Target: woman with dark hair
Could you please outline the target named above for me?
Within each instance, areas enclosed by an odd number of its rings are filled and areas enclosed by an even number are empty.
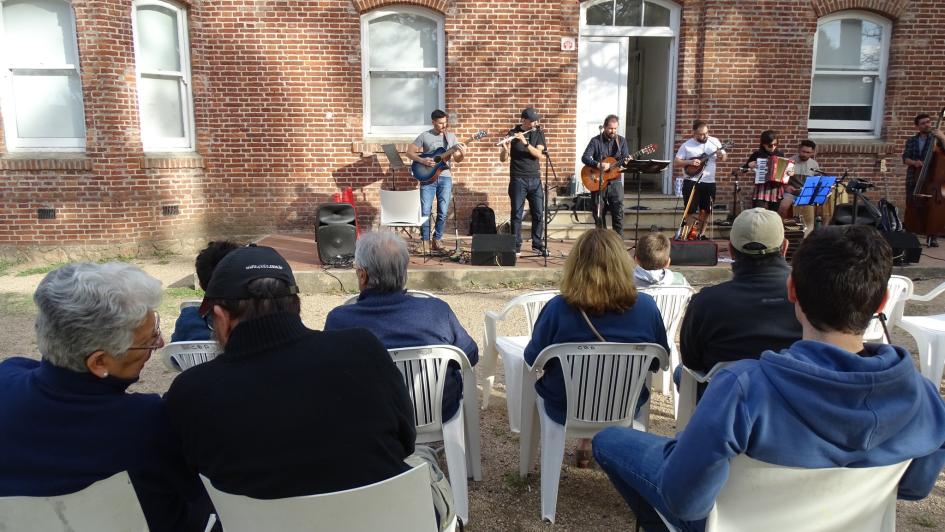
[[[650,295],[637,292],[633,282],[634,266],[618,234],[603,228],[597,228],[584,233],[576,242],[565,263],[561,285],[561,294],[548,302],[536,321],[531,339],[524,352],[525,361],[532,365],[543,348],[558,343],[599,341],[594,329],[608,342],[637,343],[647,342],[660,345],[669,351],[664,323],[655,301]],[[536,391],[543,400],[548,417],[560,424],[565,424],[567,403],[564,378],[560,364],[555,358],[545,365],[543,376],[536,382]],[[590,458],[588,440],[582,440],[578,452],[578,466],[586,465]],[[645,387],[637,408],[649,398]],[[584,316],[594,325],[592,330]]]
[[[761,133],[758,149],[751,153],[743,168],[756,169],[758,159],[767,159],[772,156],[785,157],[784,152],[778,148],[778,133],[773,130],[766,130]],[[783,185],[775,182],[766,182],[755,185],[752,197],[754,207],[761,207],[776,211],[783,196]]]

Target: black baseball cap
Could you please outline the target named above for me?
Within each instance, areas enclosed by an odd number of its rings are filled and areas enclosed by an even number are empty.
[[[532,107],[528,107],[523,110],[521,114],[521,119],[527,119],[533,121],[537,121],[541,119],[540,113],[536,109]]]
[[[299,293],[292,270],[284,258],[271,247],[251,245],[231,251],[218,263],[213,272],[203,300],[198,311],[201,316],[206,316],[211,310],[215,300],[226,299],[240,300],[258,298],[248,292],[247,285],[256,279],[267,278],[279,279],[287,283],[288,288],[284,294],[277,294],[270,297],[283,297]]]

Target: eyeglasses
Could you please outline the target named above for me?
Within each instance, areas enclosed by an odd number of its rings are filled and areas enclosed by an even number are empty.
[[[127,349],[130,350],[147,350],[151,351],[159,349],[165,345],[161,334],[160,323],[160,317],[159,313],[155,311],[154,313],[155,317],[155,327],[151,337],[151,343],[146,346],[134,346]]]

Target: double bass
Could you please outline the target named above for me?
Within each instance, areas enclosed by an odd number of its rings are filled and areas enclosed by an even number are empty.
[[[915,187],[911,192],[913,196],[913,201],[906,204],[904,226],[908,231],[928,236],[936,236],[945,235],[945,151],[939,143],[937,138],[930,133],[929,138],[931,144],[926,153]],[[938,116],[938,122],[935,126],[936,130],[940,129],[945,115],[945,108]]]

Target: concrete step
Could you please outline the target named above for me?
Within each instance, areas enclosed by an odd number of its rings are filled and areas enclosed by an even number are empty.
[[[554,222],[548,226],[548,239],[573,239],[577,238],[586,231],[594,228],[593,222],[583,223],[555,224]],[[639,231],[641,235],[650,231],[655,226],[656,230],[670,238],[674,236],[679,226],[674,225],[644,224],[644,220],[641,216]],[[710,225],[705,234],[712,239],[727,239],[730,231],[730,226]],[[635,220],[624,218],[623,238],[630,240],[634,239],[636,234],[635,225]],[[523,240],[531,235],[531,223],[525,220],[522,227]]]

